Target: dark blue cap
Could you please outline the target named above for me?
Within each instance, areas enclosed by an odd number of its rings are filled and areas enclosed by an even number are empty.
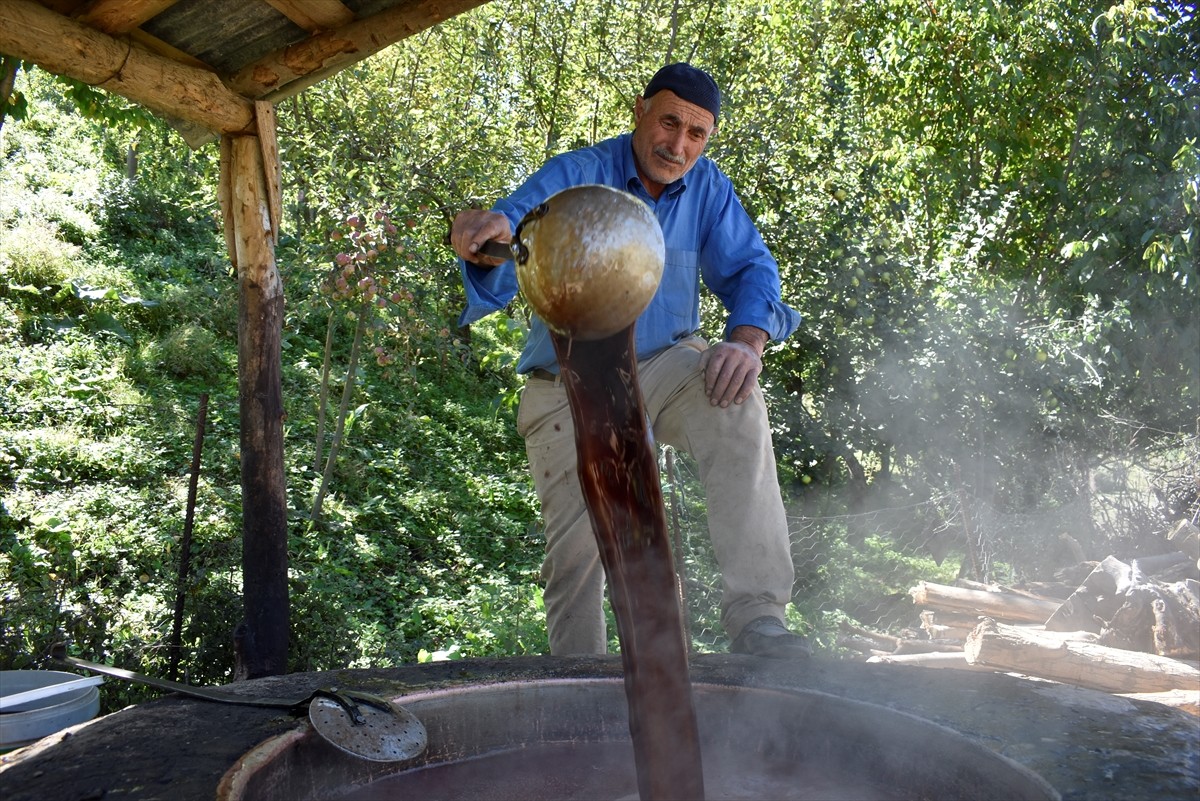
[[[658,71],[649,82],[643,94],[643,98],[649,98],[661,90],[669,90],[685,101],[704,108],[712,114],[715,122],[719,116],[721,97],[720,91],[712,77],[707,72],[682,62],[666,65]]]

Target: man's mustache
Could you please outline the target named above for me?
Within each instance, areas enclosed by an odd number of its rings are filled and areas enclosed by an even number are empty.
[[[656,147],[653,152],[657,156],[678,165],[682,165],[686,162],[682,156],[678,156],[661,147]]]

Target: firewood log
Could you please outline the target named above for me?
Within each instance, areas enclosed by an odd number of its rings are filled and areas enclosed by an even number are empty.
[[[1200,670],[1182,661],[1147,653],[1107,647],[1096,643],[1062,639],[1060,634],[1003,624],[989,618],[982,621],[967,639],[964,648],[967,662],[1114,693],[1157,692],[1178,689],[1192,690],[1200,686]]]
[[[909,591],[916,605],[944,610],[988,616],[1009,621],[1021,621],[1043,623],[1061,606],[1057,601],[1007,593],[973,590],[921,581]]]

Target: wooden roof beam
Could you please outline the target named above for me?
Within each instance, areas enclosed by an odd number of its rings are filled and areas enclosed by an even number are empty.
[[[250,133],[256,131],[253,102],[228,89],[213,73],[175,62],[145,50],[128,39],[118,39],[56,13],[30,0],[0,0],[0,52],[33,62],[45,69],[118,94],[166,117],[179,119],[221,134]]]
[[[245,97],[275,101],[288,97],[352,64],[362,60],[407,37],[424,30],[458,14],[483,4],[487,0],[414,0],[409,3],[382,11],[374,15],[351,22],[335,30],[325,32],[271,54],[233,74],[228,81],[230,87]]]
[[[311,33],[340,28],[354,20],[354,12],[348,8],[339,0],[264,0],[298,26]]]
[[[93,0],[77,13],[62,12],[79,22],[114,36],[126,34],[146,49],[173,61],[214,72],[207,64],[184,52],[141,30],[140,26],[177,3],[180,0]]]
[[[179,0],[94,0],[79,13],[72,16],[76,21],[113,35],[125,34],[130,32],[175,4]]]

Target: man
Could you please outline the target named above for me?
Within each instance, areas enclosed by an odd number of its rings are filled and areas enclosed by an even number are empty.
[[[661,285],[635,327],[640,386],[656,440],[693,454],[707,494],[710,534],[723,578],[722,622],[735,652],[777,658],[803,658],[811,652],[805,639],[786,630],[783,621],[794,578],[785,513],[779,489],[765,404],[757,379],[766,342],[787,338],[799,324],[799,315],[781,302],[778,268],[724,174],[703,153],[720,117],[720,91],[709,74],[686,63],[675,63],[658,70],[634,105],[634,132],[553,158],[492,211],[466,210],[454,219],[450,242],[460,258],[468,305],[459,322],[464,326],[507,305],[518,291],[514,265],[477,252],[486,240],[511,241],[516,224],[534,207],[561,189],[584,184],[604,184],[630,192],[650,205],[662,228],[667,253]],[[578,477],[572,417],[546,326],[536,317],[516,370],[527,376],[516,423],[524,439],[546,529],[546,557],[542,571],[551,652],[555,655],[605,653],[607,641],[603,611],[604,575]],[[728,309],[724,341],[711,346],[698,336],[700,278]]]

